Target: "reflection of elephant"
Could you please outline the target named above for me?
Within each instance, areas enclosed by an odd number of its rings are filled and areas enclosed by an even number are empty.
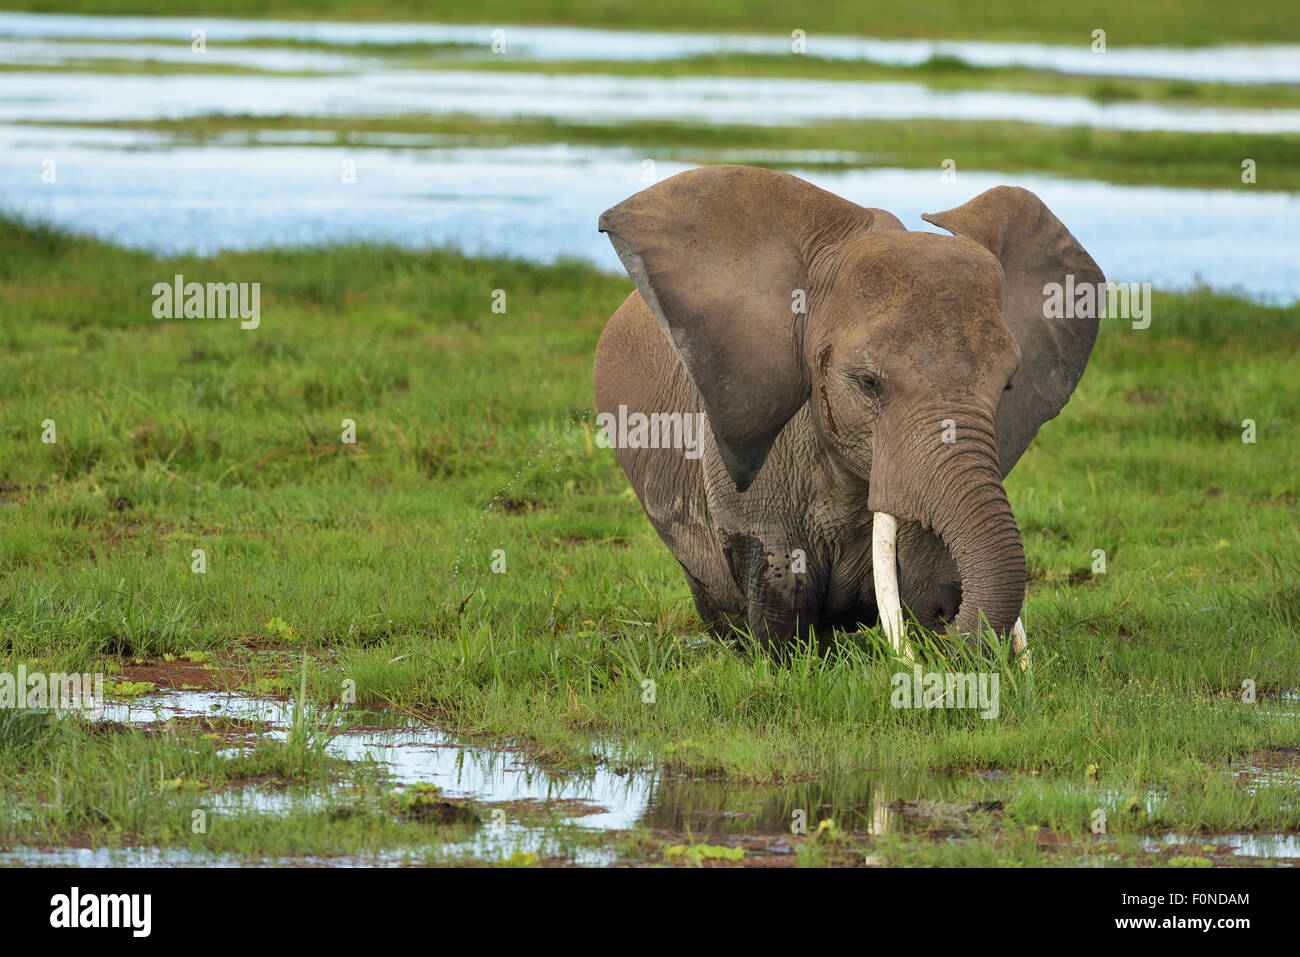
[[[815,834],[820,820],[833,818],[846,830],[882,834],[892,829],[896,819],[895,802],[931,801],[933,808],[964,809],[969,795],[983,793],[955,776],[909,769],[829,774],[811,780],[756,784],[724,779],[691,778],[665,774],[658,777],[638,823],[651,830],[690,833],[695,840],[711,840],[746,834],[791,835],[793,825],[801,820],[807,830],[792,832]]]
[[[1018,620],[1027,580],[1022,541],[1001,482],[1045,421],[1060,412],[1081,376],[1098,332],[1094,308],[1065,309],[1079,318],[1044,318],[1046,286],[1105,282],[1095,262],[1033,193],[1010,187],[993,188],[954,210],[925,217],[955,236],[907,231],[891,213],[856,205],[792,176],[756,168],[726,166],[691,170],[649,188],[607,211],[599,221],[637,286],[604,328],[595,359],[595,396],[601,414],[651,417],[652,442],[625,440],[619,458],[655,529],[684,568],[698,608],[709,627],[746,626],[767,646],[800,633],[881,621],[899,647],[899,597],[923,625],[977,634],[982,613],[991,629],[1005,635]],[[707,413],[700,456],[660,447],[658,431],[670,413]]]

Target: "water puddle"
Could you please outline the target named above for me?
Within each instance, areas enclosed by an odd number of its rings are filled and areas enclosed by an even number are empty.
[[[1149,77],[1235,83],[1300,82],[1300,48],[1293,45],[1247,45],[1183,48],[1109,46],[1105,55],[1095,55],[1086,41],[1073,46],[981,41],[890,40],[811,33],[806,49],[810,56],[916,66],[935,56],[956,56],[976,66],[1020,66],[1085,75]],[[507,57],[535,61],[595,60],[642,61],[727,53],[785,56],[790,54],[790,36],[639,31],[507,25]],[[247,20],[202,17],[210,48],[251,40],[296,40],[348,46],[356,44],[458,46],[486,51],[499,24],[465,25]],[[126,40],[167,40],[188,48],[195,18],[127,17],[0,13],[0,37]]]
[[[180,690],[128,699],[104,702],[99,720],[138,725],[147,725],[196,716],[217,717],[247,721],[287,724],[289,704],[272,699],[263,699],[232,692]]]
[[[1148,839],[1142,843],[1147,850],[1157,851],[1170,847],[1201,846],[1219,849],[1230,849],[1234,857],[1281,859],[1300,859],[1300,835],[1290,834],[1243,834],[1185,835],[1171,834]]]
[[[825,815],[843,816],[843,826],[879,834],[909,817],[958,814],[959,799],[977,803],[992,791],[994,782],[925,772],[867,773],[775,785],[738,783],[728,779],[701,779],[661,772],[640,773],[620,764],[617,753],[605,747],[596,755],[601,763],[587,774],[544,770],[518,749],[465,743],[439,729],[417,725],[398,713],[368,710],[361,726],[339,732],[327,746],[330,754],[350,762],[374,761],[384,766],[392,784],[401,789],[419,783],[436,783],[449,798],[471,800],[483,805],[554,805],[591,830],[622,830],[639,826],[657,830],[712,834],[788,832],[797,810],[815,825]],[[230,692],[182,691],[105,704],[101,720],[143,725],[201,716],[268,723],[264,735],[282,740],[287,733],[292,704]],[[281,792],[269,792],[238,788],[230,804],[280,811],[292,801]]]
[[[309,858],[245,861],[233,855],[164,848],[19,848],[0,851],[0,865],[153,866],[229,865],[238,863],[323,865],[426,863],[447,860],[502,860],[518,853],[602,866],[618,860],[617,842],[583,840],[581,834],[647,831],[670,842],[731,841],[761,837],[768,855],[794,854],[788,836],[815,831],[822,819],[833,818],[843,830],[875,834],[914,826],[960,828],[971,814],[1002,807],[994,798],[1000,778],[904,771],[869,771],[773,784],[749,784],[726,779],[694,778],[662,771],[646,772],[624,766],[614,748],[601,746],[593,770],[577,773],[543,769],[519,749],[471,744],[392,712],[366,710],[349,716],[360,723],[343,729],[328,743],[329,754],[353,763],[375,762],[383,768],[394,791],[409,792],[416,786],[436,785],[447,801],[469,802],[485,825],[467,838],[429,847],[394,849],[360,859]],[[148,727],[175,720],[214,719],[255,724],[260,736],[285,739],[293,706],[283,701],[231,692],[181,691],[106,703],[99,720]],[[278,788],[256,785],[223,789],[204,796],[203,806],[213,812],[280,814],[303,808],[336,811],[351,799],[344,788]],[[229,753],[251,744],[235,742]]]
[[[946,774],[924,771],[872,769],[766,784],[685,775],[630,765],[613,745],[596,743],[591,768],[575,773],[542,767],[520,748],[470,742],[391,710],[347,711],[326,748],[333,758],[382,770],[388,794],[415,796],[437,787],[436,799],[471,809],[483,826],[441,843],[383,849],[361,855],[246,859],[237,855],[180,848],[11,848],[0,851],[0,866],[398,866],[463,861],[504,862],[516,857],[596,867],[645,859],[643,836],[648,834],[657,846],[692,843],[744,847],[768,863],[795,859],[800,835],[816,832],[821,821],[834,819],[840,831],[872,836],[894,832],[961,835],[979,814],[1001,811],[1011,775],[1000,772]],[[226,732],[220,748],[231,756],[255,745],[257,738],[286,739],[293,717],[292,702],[236,692],[183,690],[108,702],[95,720],[159,728],[173,721],[204,721]],[[212,813],[282,815],[303,810],[343,814],[380,809],[375,792],[335,784],[289,787],[261,782],[204,792],[200,805]],[[1144,839],[1143,848],[1155,852],[1178,844],[1228,849],[1238,857],[1282,859],[1300,858],[1300,836],[1283,834],[1170,835]],[[1235,771],[1248,788],[1295,785],[1297,777],[1284,752],[1262,752]],[[1117,805],[1132,799],[1127,790],[1089,788],[1099,801]],[[1146,813],[1158,814],[1163,796],[1153,791],[1137,796]]]
[[[1300,795],[1300,767],[1283,767],[1249,764],[1233,770],[1234,776],[1241,780],[1243,789],[1250,793],[1255,793],[1259,788],[1284,787],[1295,789]]]

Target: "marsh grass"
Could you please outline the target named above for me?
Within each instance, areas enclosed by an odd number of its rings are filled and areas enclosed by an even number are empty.
[[[316,41],[263,40],[224,45],[236,49],[280,48],[321,50],[371,59],[378,67],[395,70],[475,70],[553,75],[676,77],[787,78],[853,82],[918,83],[937,91],[986,90],[1025,94],[1085,97],[1101,103],[1129,102],[1253,109],[1295,108],[1300,102],[1300,87],[1292,83],[1226,83],[1134,77],[1103,78],[1016,66],[976,66],[957,56],[937,54],[917,64],[905,65],[801,55],[768,55],[733,52],[656,60],[614,60],[540,61],[492,56],[488,45],[440,44],[329,44]],[[185,74],[228,74],[234,76],[315,77],[332,75],[318,70],[274,70],[238,64],[101,56],[92,58],[71,58],[48,64],[0,63],[0,72],[84,73],[164,75]],[[152,41],[94,40],[108,46]]]
[[[464,116],[323,117],[226,115],[178,119],[67,124],[153,130],[173,135],[180,143],[206,143],[217,137],[247,137],[239,146],[266,147],[268,133],[304,130],[335,133],[331,146],[366,147],[373,134],[396,133],[428,136],[428,145],[498,147],[504,144],[559,143],[616,147],[657,159],[703,164],[727,162],[827,170],[869,168],[940,169],[944,158],[960,157],[961,168],[997,170],[1007,173],[1038,171],[1064,176],[1140,185],[1293,191],[1300,189],[1300,174],[1290,159],[1300,147],[1300,134],[1228,134],[1111,130],[1080,126],[1064,127],[1000,121],[891,120],[831,121],[792,127],[647,121],[607,124],[520,118],[496,120]],[[1257,186],[1241,184],[1242,157],[1251,156],[1268,177]]]

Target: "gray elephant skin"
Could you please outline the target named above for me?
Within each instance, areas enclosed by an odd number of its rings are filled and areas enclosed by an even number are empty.
[[[895,588],[911,618],[928,628],[954,635],[1008,634],[1020,614],[1026,586],[1025,549],[1002,482],[1044,423],[1060,412],[1080,380],[1097,336],[1099,308],[1065,309],[1070,318],[1045,318],[1045,291],[1051,283],[1104,284],[1104,275],[1085,250],[1033,192],[1000,185],[947,212],[922,217],[953,235],[908,230],[890,212],[856,205],[791,175],[740,165],[690,170],[645,189],[605,212],[599,221],[637,287],[611,317],[599,341],[593,370],[597,410],[607,418],[641,413],[661,424],[687,415],[705,423],[696,453],[624,441],[616,454],[651,523],[684,569],[698,612],[714,633],[747,632],[767,649],[783,650],[795,636],[826,640],[833,630],[875,624],[879,615],[873,565],[873,516],[893,515],[897,530]]]

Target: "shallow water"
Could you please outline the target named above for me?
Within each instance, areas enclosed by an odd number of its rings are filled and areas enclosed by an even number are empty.
[[[844,830],[874,835],[914,829],[959,835],[970,826],[971,815],[1000,809],[1009,775],[1001,772],[947,774],[899,769],[868,769],[769,785],[626,767],[621,754],[610,745],[596,744],[593,769],[580,773],[543,768],[518,748],[473,744],[389,710],[354,710],[328,746],[330,753],[349,762],[377,762],[387,771],[389,785],[400,790],[419,783],[436,784],[449,800],[470,802],[484,825],[451,842],[384,849],[363,855],[268,858],[176,848],[131,848],[13,847],[0,850],[0,866],[398,866],[459,860],[502,861],[518,853],[597,867],[622,861],[617,834],[646,831],[669,843],[745,843],[768,860],[795,852],[796,821],[810,834],[824,818],[834,818]],[[292,711],[289,702],[231,692],[183,691],[108,702],[98,719],[144,725],[197,715],[259,721],[259,734],[283,740]],[[294,810],[333,811],[375,800],[336,785],[284,788],[253,785],[197,793],[197,801],[212,814],[252,813],[278,816]],[[1300,858],[1300,836],[1285,834],[1170,835],[1144,839],[1144,849],[1155,852],[1173,844],[1229,846],[1238,857]],[[1129,792],[1091,789],[1101,801],[1123,801]],[[1151,792],[1142,799],[1147,811],[1159,811],[1160,795]],[[609,835],[597,841],[574,838],[582,833]],[[246,745],[236,743],[225,749],[233,754]],[[1258,785],[1290,783],[1260,779]]]
[[[913,66],[935,55],[957,56],[976,66],[1022,65],[1040,69],[1100,76],[1138,76],[1237,83],[1300,82],[1300,47],[1292,45],[1222,46],[1188,49],[1116,46],[1113,35],[1106,54],[1092,53],[1090,37],[1073,46],[975,41],[888,40],[816,34],[808,36],[808,55]],[[308,22],[211,18],[113,17],[0,13],[0,37],[29,38],[166,39],[188,46],[192,28],[203,26],[210,47],[251,39],[285,39],[339,44],[462,44],[487,51],[496,25],[469,25]],[[787,55],[791,49],[789,36],[606,30],[563,27],[506,26],[506,57],[530,60],[657,60],[724,52]]]
[[[1284,133],[1300,131],[1300,109],[1231,109],[1134,102],[1099,103],[1084,97],[988,91],[937,91],[921,84],[770,78],[698,77],[641,77],[449,70],[371,70],[363,73],[315,76],[208,74],[116,74],[45,72],[34,66],[29,72],[0,73],[0,122],[144,120],[185,118],[206,115],[384,116],[469,114],[492,118],[544,118],[582,123],[648,121],[797,126],[818,121],[916,118],[979,121],[1019,121],[1057,126],[1084,125],[1110,129],[1237,133]]]
[[[545,770],[517,749],[473,745],[389,711],[358,712],[365,724],[342,731],[329,744],[330,753],[351,762],[379,761],[388,772],[390,784],[400,789],[421,782],[437,784],[449,800],[466,800],[476,807],[485,824],[468,837],[436,846],[396,848],[361,857],[246,858],[230,853],[209,854],[184,848],[11,848],[0,850],[0,866],[287,866],[399,865],[456,859],[502,860],[517,852],[560,857],[585,865],[613,864],[619,854],[615,844],[565,841],[564,828],[611,833],[644,828],[672,842],[704,842],[762,836],[769,854],[794,854],[792,846],[781,837],[794,835],[797,821],[812,833],[823,818],[834,817],[844,829],[874,834],[907,827],[911,819],[957,826],[997,789],[997,779],[905,771],[866,771],[812,780],[765,785],[636,770],[623,766],[612,747],[600,747],[596,769],[583,774]],[[100,719],[142,725],[202,715],[269,722],[263,734],[284,738],[291,707],[285,702],[228,692],[190,691],[162,693],[106,704]],[[251,785],[201,793],[200,802],[210,813],[283,814],[295,809],[333,810],[353,803],[341,787],[277,789]]]
[[[453,246],[470,254],[508,255],[547,263],[561,256],[582,259],[618,275],[623,270],[607,239],[594,228],[600,212],[644,187],[641,153],[625,149],[555,145],[473,149],[433,145],[414,148],[213,145],[177,147],[164,136],[112,130],[0,127],[0,181],[7,183],[2,202],[7,209],[125,244],[169,253],[364,239],[390,241],[414,247]],[[890,209],[910,228],[936,231],[919,214],[955,207],[993,185],[1010,183],[1034,190],[1089,250],[1110,279],[1176,289],[1202,283],[1276,302],[1300,300],[1299,200],[1294,195],[1244,187],[1216,191],[1126,186],[1051,177],[958,170],[955,182],[944,183],[937,170],[800,170],[800,162],[823,162],[827,157],[793,151],[779,158],[783,167],[857,203]],[[51,186],[40,182],[41,162],[48,156],[58,156],[58,182]],[[661,158],[655,171],[661,179],[694,165]],[[357,182],[340,183],[340,164],[347,159],[357,163]],[[742,156],[702,153],[700,161],[734,161]]]
[[[1293,860],[1300,857],[1300,835],[1288,834],[1256,834],[1242,833],[1218,835],[1185,835],[1171,834],[1143,841],[1145,847],[1150,850],[1159,850],[1163,846],[1193,846],[1208,845],[1231,848],[1235,856]]]
[[[585,828],[621,830],[639,826],[706,833],[737,833],[788,830],[794,809],[804,808],[815,827],[821,808],[847,812],[859,828],[875,834],[890,828],[895,813],[888,806],[898,801],[939,801],[983,791],[978,781],[925,772],[878,772],[781,785],[750,785],[729,781],[693,778],[660,772],[642,773],[623,766],[617,753],[607,747],[598,755],[601,763],[587,774],[544,770],[518,749],[468,744],[436,728],[416,725],[400,714],[372,710],[363,714],[364,725],[338,734],[327,747],[330,753],[349,762],[375,761],[386,767],[391,783],[400,789],[422,781],[436,784],[452,799],[469,799],[479,803],[532,802],[582,805],[582,814],[574,819]],[[181,691],[105,703],[101,719],[141,725],[200,715],[270,722],[266,736],[284,738],[290,717],[289,703],[228,692]],[[235,788],[226,806],[271,811],[284,810],[295,801],[286,792]]]

